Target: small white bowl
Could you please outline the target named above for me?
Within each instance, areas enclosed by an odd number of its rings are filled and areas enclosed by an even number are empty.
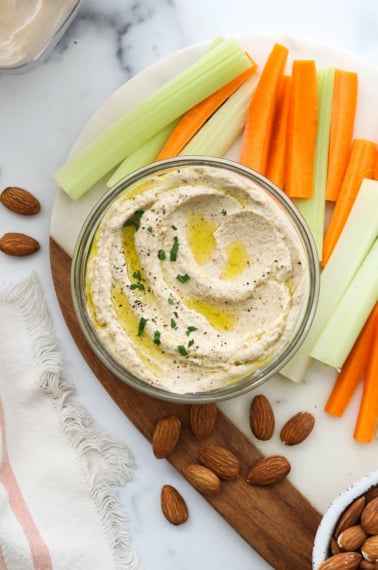
[[[312,561],[313,570],[317,570],[320,565],[329,555],[330,542],[336,525],[341,515],[352,502],[367,492],[373,487],[378,485],[378,470],[365,475],[341,492],[329,506],[321,521],[316,534],[314,543]]]

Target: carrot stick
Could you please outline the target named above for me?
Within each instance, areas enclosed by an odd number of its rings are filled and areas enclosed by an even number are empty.
[[[294,60],[292,68],[292,87],[287,129],[287,154],[285,180],[285,191],[290,198],[312,198],[314,175],[314,165],[318,120],[317,74],[315,60]]]
[[[377,151],[374,163],[373,174],[373,180],[378,180],[378,151]]]
[[[252,63],[251,67],[212,94],[185,113],[168,138],[158,155],[157,160],[177,156],[184,147],[205,122],[244,82],[256,72],[257,66],[250,56],[247,54]]]
[[[325,266],[342,231],[354,202],[363,179],[372,177],[375,158],[377,150],[377,145],[373,142],[362,138],[353,140],[352,148],[345,175],[343,181],[323,242],[323,252],[321,264]]]
[[[353,436],[356,441],[363,443],[367,443],[371,442],[374,435],[378,419],[378,319],[375,319],[375,326],[371,350],[368,361],[368,365],[358,414]]]
[[[287,135],[287,125],[291,88],[291,76],[285,75],[282,80],[273,127],[269,154],[266,175],[269,179],[282,189],[284,188],[285,172],[286,139]]]
[[[378,321],[378,302],[377,302],[359,335],[353,347],[338,376],[327,401],[324,409],[328,413],[335,416],[341,417],[348,405],[358,385],[366,371],[369,355],[371,350],[375,326]]]
[[[347,166],[352,144],[357,103],[358,85],[358,73],[337,69],[336,68],[334,80],[334,94],[332,108],[330,140],[326,194],[326,200],[332,201],[336,201],[338,195],[340,190]]]
[[[266,171],[274,117],[281,81],[283,76],[287,58],[289,52],[288,48],[280,44],[275,43],[266,61],[248,111],[247,118],[243,134],[240,153],[239,162],[265,175]]]

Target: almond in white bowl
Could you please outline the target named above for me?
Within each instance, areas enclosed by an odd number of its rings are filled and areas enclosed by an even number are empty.
[[[352,569],[364,567],[359,564],[371,563],[372,545],[375,549],[375,536],[378,545],[378,536],[375,532],[375,523],[378,524],[378,510],[374,508],[374,502],[378,500],[372,490],[378,488],[378,470],[365,475],[341,492],[329,506],[320,523],[315,537],[312,562],[313,570],[320,570],[344,568]],[[361,540],[356,539],[357,532],[360,536]],[[362,533],[367,536],[362,540]],[[339,545],[336,551],[334,544]],[[376,517],[377,521],[371,520]]]

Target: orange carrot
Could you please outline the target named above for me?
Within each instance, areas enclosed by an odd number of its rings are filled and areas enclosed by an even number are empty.
[[[374,180],[378,180],[378,151],[377,151],[374,163],[373,174],[373,178]]]
[[[377,302],[359,335],[352,349],[339,374],[329,396],[324,409],[328,413],[335,416],[341,417],[348,405],[359,383],[362,379],[366,371],[369,355],[371,350],[374,333],[374,329],[378,320],[378,302]]]
[[[354,72],[336,69],[334,79],[334,93],[332,107],[330,138],[326,194],[326,200],[332,201],[336,201],[338,195],[340,190],[347,166],[352,144],[357,103],[358,85],[358,75]]]
[[[375,319],[375,327],[371,350],[369,357],[367,371],[358,414],[353,436],[356,441],[363,443],[367,443],[371,442],[377,425],[378,417],[378,319]]]
[[[334,248],[346,222],[353,205],[359,189],[364,178],[372,177],[375,158],[377,150],[377,145],[373,142],[362,138],[353,140],[352,148],[345,175],[343,181],[323,242],[323,252],[321,264],[325,266]]]
[[[285,75],[282,80],[273,127],[267,167],[266,176],[278,186],[282,189],[284,188],[285,170],[286,141],[287,133],[287,125],[291,86],[291,76]]]
[[[285,179],[285,191],[290,198],[311,198],[313,190],[314,164],[316,145],[318,117],[317,73],[315,60],[294,60],[292,68],[292,86],[287,129],[287,153]]]
[[[251,76],[256,73],[257,65],[247,53],[252,65],[252,66],[235,78],[202,101],[193,107],[186,113],[185,113],[168,138],[158,156],[156,160],[177,156],[187,143],[215,111]]]
[[[275,111],[281,82],[283,76],[287,58],[289,52],[288,48],[280,44],[275,43],[266,61],[249,108],[243,134],[239,159],[240,163],[253,169],[265,175],[266,171]]]

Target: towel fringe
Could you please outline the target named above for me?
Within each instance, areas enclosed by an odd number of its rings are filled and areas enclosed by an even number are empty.
[[[56,345],[51,318],[43,297],[43,293],[37,275],[33,272],[30,276],[14,286],[4,287],[1,294],[0,301],[15,303],[24,318],[28,330],[33,340],[33,346],[39,368],[38,384],[51,400],[57,412],[64,432],[77,454],[83,474],[87,481],[90,493],[101,521],[113,555],[115,570],[140,570],[141,566],[130,540],[127,518],[121,510],[120,503],[112,487],[124,485],[132,477],[133,457],[125,446],[95,426],[86,410],[74,400],[75,388],[62,378],[62,359]]]

